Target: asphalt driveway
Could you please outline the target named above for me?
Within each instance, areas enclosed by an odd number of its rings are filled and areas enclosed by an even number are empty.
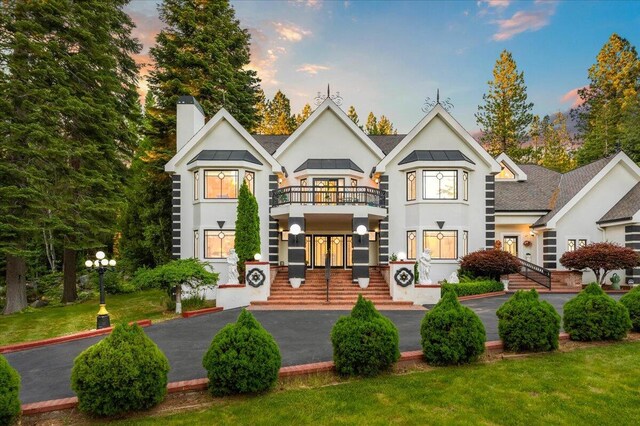
[[[155,341],[168,358],[171,368],[168,381],[186,380],[205,377],[206,373],[201,364],[202,358],[215,334],[225,325],[236,320],[240,310],[231,310],[185,319],[178,319],[157,324],[145,329],[148,336]],[[332,349],[329,336],[332,327],[339,317],[348,313],[347,311],[252,311],[254,315],[275,338],[281,350],[283,366],[332,360]],[[10,364],[17,369],[22,378],[21,401],[26,403],[74,396],[70,386],[70,378],[73,361],[81,351],[101,340],[101,336],[11,353],[5,355]],[[420,350],[420,323],[425,311],[409,310],[405,311],[384,311],[384,315],[388,316],[397,326],[400,334],[400,351]],[[486,327],[488,340],[498,340],[496,311],[509,295],[463,302],[479,315]],[[550,301],[562,315],[562,305],[574,295],[564,294],[542,294],[541,298]]]

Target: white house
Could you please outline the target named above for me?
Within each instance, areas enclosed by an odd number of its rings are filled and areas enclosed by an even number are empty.
[[[194,257],[208,262],[220,275],[221,284],[227,279],[227,251],[233,247],[238,189],[244,179],[258,200],[261,223],[261,251],[264,259],[289,278],[305,279],[311,271],[325,268],[327,254],[332,268],[350,270],[352,281],[385,271],[393,254],[406,253],[407,260],[415,260],[426,247],[432,250],[431,280],[437,284],[458,268],[458,259],[471,251],[493,247],[499,240],[502,248],[546,270],[562,269],[557,261],[563,252],[593,241],[613,240],[640,249],[640,170],[623,152],[562,175],[534,165],[517,165],[504,154],[494,160],[442,106],[438,104],[406,135],[368,136],[330,99],[326,99],[293,134],[280,136],[251,135],[223,108],[205,124],[202,108],[192,96],[182,96],[177,107],[177,153],[165,167],[173,179],[173,254],[176,259]],[[639,279],[640,271],[627,271],[627,278]],[[300,226],[299,236],[288,233],[293,225]]]

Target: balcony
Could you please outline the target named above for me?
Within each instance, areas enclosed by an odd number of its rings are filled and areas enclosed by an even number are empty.
[[[365,206],[381,208],[386,208],[386,191],[375,188],[360,186],[290,186],[272,190],[271,198],[271,207],[275,207],[295,204],[317,206],[315,205],[334,206]]]

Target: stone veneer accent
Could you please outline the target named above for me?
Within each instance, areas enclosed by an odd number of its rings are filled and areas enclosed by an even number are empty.
[[[181,208],[180,204],[181,186],[181,175],[171,175],[172,181],[172,259],[179,259],[181,255],[181,224],[180,220]]]
[[[388,214],[384,219],[380,221],[379,226],[379,265],[388,265],[389,259],[389,250],[388,246],[389,230]],[[385,204],[388,213],[388,201],[389,179],[388,175],[381,175],[380,180],[379,189],[385,191]]]
[[[625,227],[625,247],[631,248],[635,251],[640,253],[640,225],[629,225]],[[640,268],[636,267],[638,268],[628,269],[625,271],[626,275],[626,279],[627,283],[632,279],[635,285],[640,282]]]
[[[543,267],[549,269],[557,269],[557,231],[544,231],[542,237],[543,235]]]
[[[278,265],[279,261],[278,251],[279,239],[279,225],[277,220],[270,216],[269,217],[269,253],[268,262],[272,265]],[[272,191],[278,188],[277,175],[271,174],[269,177],[269,199],[272,200]]]
[[[290,228],[294,224],[298,224],[302,230],[300,234],[296,236],[289,234],[288,239],[288,274],[289,278],[305,278],[306,271],[305,252],[305,221],[304,217],[289,217],[288,223]]]
[[[485,178],[485,203],[486,208],[485,215],[485,239],[486,237],[485,245],[486,249],[493,249],[495,242],[495,175],[487,175]]]
[[[369,278],[369,235],[368,233],[362,236],[358,235],[356,231],[358,226],[363,225],[368,228],[368,217],[353,217],[352,224],[352,280],[354,281],[360,278]]]

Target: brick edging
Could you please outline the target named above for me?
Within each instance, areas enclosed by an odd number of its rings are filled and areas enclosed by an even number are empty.
[[[498,292],[483,293],[481,294],[472,295],[457,297],[458,301],[474,300],[477,299],[493,297],[500,296],[507,294],[507,292],[505,291],[500,291]]]
[[[0,346],[0,354],[9,353],[29,349],[55,344],[61,343],[108,334],[113,330],[114,326],[105,328],[79,332],[77,333],[45,339],[27,342],[12,344],[4,346]],[[140,327],[147,327],[152,325],[152,321],[148,319],[142,319],[144,320],[135,321]],[[131,322],[128,324],[132,324],[135,322]]]
[[[205,308],[197,310],[190,311],[186,311],[182,312],[181,316],[184,318],[188,318],[206,314],[211,313],[218,312],[223,310],[223,307],[212,307],[208,308]]]

